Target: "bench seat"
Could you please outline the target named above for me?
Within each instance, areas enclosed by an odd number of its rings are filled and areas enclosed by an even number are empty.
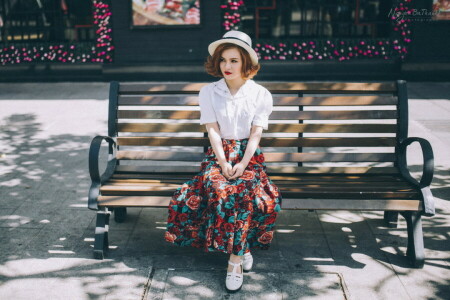
[[[416,211],[421,209],[420,195],[412,184],[404,180],[398,175],[345,175],[337,174],[331,175],[303,174],[271,175],[271,179],[282,191],[283,202],[282,209],[332,209],[365,210],[411,210]],[[119,206],[130,207],[134,206],[147,207],[167,207],[171,197],[177,188],[190,179],[196,173],[171,175],[132,173],[116,174],[101,187],[101,195],[99,199],[99,206],[106,206],[110,207]],[[319,208],[319,202],[314,202],[315,199],[319,199],[323,202]],[[328,197],[329,201],[322,201]]]

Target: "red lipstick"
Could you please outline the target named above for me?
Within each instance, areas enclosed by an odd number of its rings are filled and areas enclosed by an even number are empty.
[[[227,75],[231,75],[233,73],[229,72],[223,72]]]

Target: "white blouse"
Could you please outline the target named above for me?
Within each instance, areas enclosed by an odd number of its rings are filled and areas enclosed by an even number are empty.
[[[271,93],[264,87],[249,79],[242,85],[236,94],[232,96],[226,83],[224,77],[218,81],[214,82],[202,87],[199,93],[199,100],[201,115],[200,120],[200,124],[202,124],[218,122],[222,139],[240,139],[249,138],[252,125],[260,126],[267,130],[268,128],[268,120],[273,108],[273,101]]]

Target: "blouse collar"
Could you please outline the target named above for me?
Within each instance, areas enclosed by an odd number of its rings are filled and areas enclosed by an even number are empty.
[[[213,88],[216,93],[227,98],[235,99],[238,98],[247,96],[250,94],[253,83],[254,84],[253,80],[249,79],[242,85],[238,91],[234,96],[235,97],[232,96],[224,78],[222,78],[218,81],[214,82],[214,86]]]

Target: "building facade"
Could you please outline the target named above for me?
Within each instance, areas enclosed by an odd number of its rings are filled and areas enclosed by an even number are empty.
[[[219,38],[228,30],[242,30],[251,36],[263,68],[258,76],[258,80],[374,80],[393,79],[446,81],[450,79],[450,1],[435,0],[260,0],[80,0],[2,0],[0,6],[0,81],[100,80],[178,80],[201,81],[210,79],[203,69],[209,43]]]

